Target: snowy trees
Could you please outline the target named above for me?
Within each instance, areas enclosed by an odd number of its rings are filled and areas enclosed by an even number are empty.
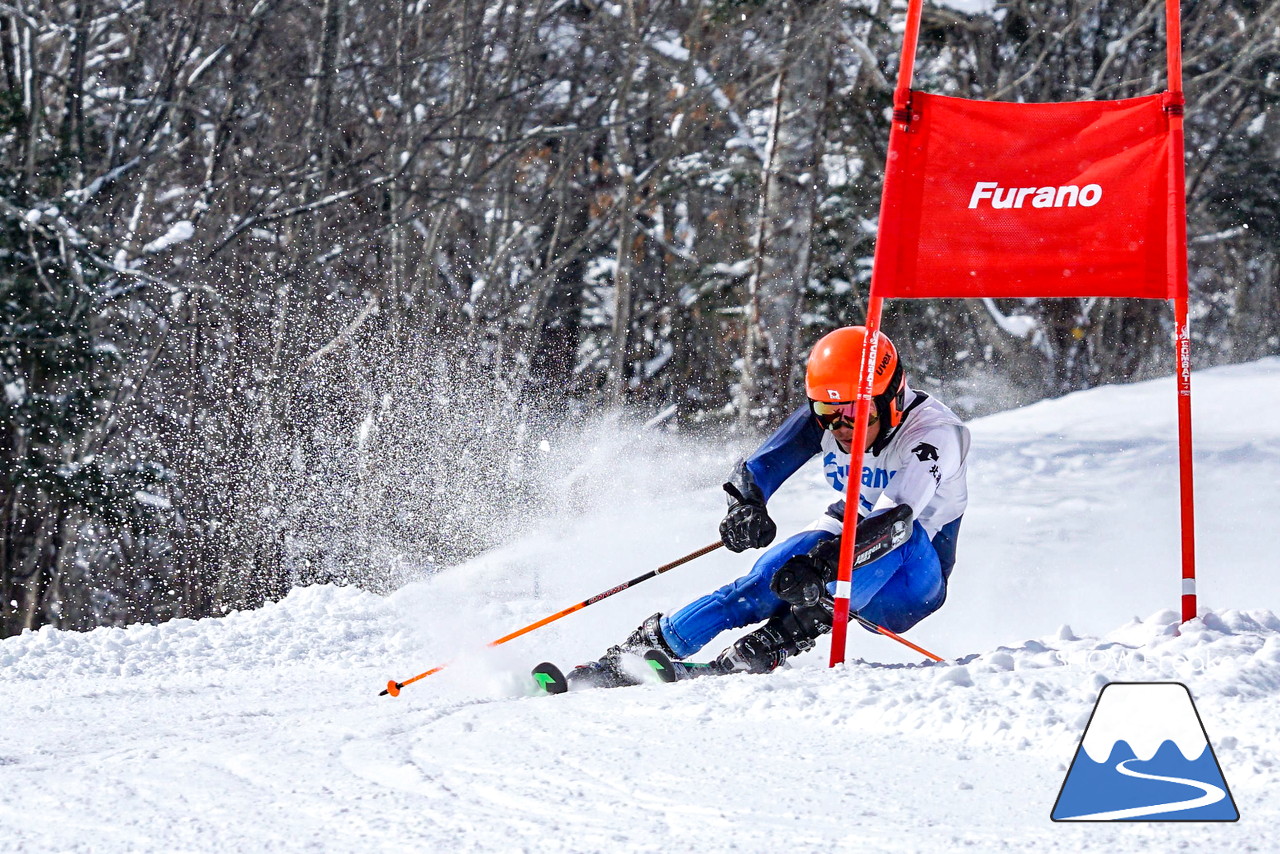
[[[860,320],[872,249],[899,9],[849,0],[714,0],[366,2],[14,0],[0,10],[0,301],[0,456],[0,635],[51,621],[74,626],[248,607],[303,580],[371,581],[370,567],[429,567],[482,549],[521,497],[520,478],[538,420],[624,403],[671,423],[770,423],[788,404],[805,345],[828,327]],[[1255,357],[1280,347],[1276,290],[1275,11],[1234,0],[1214,0],[1187,8],[1191,226],[1200,361]],[[1167,368],[1165,309],[1104,301],[897,305],[886,321],[920,385],[1003,382],[1006,396],[961,399],[972,410]],[[1013,0],[991,15],[930,7],[919,82],[935,92],[1022,99],[1117,97],[1162,86],[1158,8]]]
[[[751,247],[750,270],[746,283],[745,334],[739,416],[746,424],[769,419],[788,407],[796,393],[801,347],[798,315],[809,280],[819,168],[828,124],[831,31],[835,18],[830,3],[779,3],[780,32],[766,123],[766,140],[760,180],[759,205]]]

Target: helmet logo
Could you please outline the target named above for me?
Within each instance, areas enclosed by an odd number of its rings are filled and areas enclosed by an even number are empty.
[[[836,401],[840,401],[840,396],[839,392],[833,389],[828,389],[828,394],[831,399]]]

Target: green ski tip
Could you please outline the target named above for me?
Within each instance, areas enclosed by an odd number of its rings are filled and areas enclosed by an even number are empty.
[[[644,658],[660,681],[666,683],[678,681],[680,673],[674,667],[670,659],[663,652],[656,650],[649,650],[644,654]]]
[[[544,694],[555,695],[564,693],[569,689],[562,671],[550,662],[543,662],[535,667],[531,672],[537,686],[536,690]]]

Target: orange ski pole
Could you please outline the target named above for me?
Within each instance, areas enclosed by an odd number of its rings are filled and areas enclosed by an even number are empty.
[[[856,620],[862,625],[906,646],[936,662],[944,662],[942,658],[905,639],[899,635],[865,618],[856,612],[850,610],[850,617]]]
[[[553,622],[593,604],[720,548],[724,544],[718,541],[622,584],[612,588],[488,643],[489,647],[498,646]],[[388,682],[387,688],[380,692],[379,696],[398,696],[402,688],[419,680],[443,670],[447,665],[440,665],[406,680],[399,682],[392,680]]]

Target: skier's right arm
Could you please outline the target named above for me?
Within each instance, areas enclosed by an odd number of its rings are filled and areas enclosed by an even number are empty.
[[[776,535],[776,527],[764,505],[781,484],[821,449],[821,429],[805,405],[792,413],[776,431],[751,455],[737,466],[724,488],[729,498],[729,511],[720,526],[721,539],[731,551],[740,552],[750,548],[761,548],[770,544]]]

